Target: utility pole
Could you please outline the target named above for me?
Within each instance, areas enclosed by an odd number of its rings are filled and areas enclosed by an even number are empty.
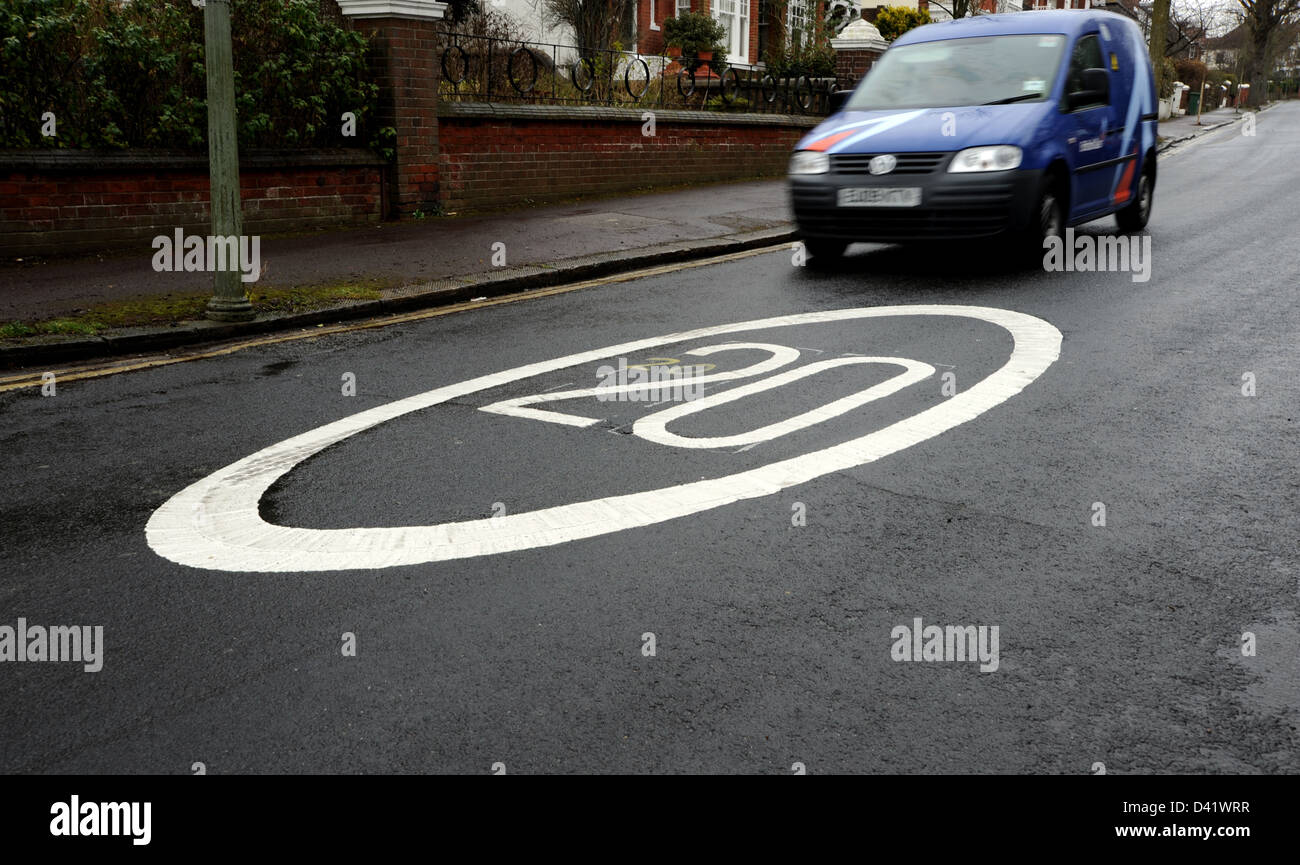
[[[1234,114],[1240,114],[1241,110],[1241,99],[1242,95],[1241,91],[1242,77],[1242,61],[1240,58],[1240,52],[1238,52],[1238,58],[1236,76],[1234,82],[1235,93],[1233,97]]]
[[[242,225],[230,15],[230,0],[205,0],[204,7],[205,53],[207,90],[211,217],[211,235],[218,237],[236,237],[242,249]],[[241,280],[239,255],[225,259],[225,268],[214,272],[214,292],[207,305],[206,317],[220,321],[248,321],[256,315]]]

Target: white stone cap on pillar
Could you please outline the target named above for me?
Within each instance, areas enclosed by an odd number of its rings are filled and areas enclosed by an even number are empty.
[[[887,48],[889,43],[885,41],[876,27],[865,19],[859,18],[842,30],[838,36],[830,40],[833,48],[838,51],[842,50],[867,49],[883,51]]]
[[[448,4],[437,0],[337,0],[343,14],[348,17],[361,19],[372,18],[397,18],[431,20],[443,19]]]

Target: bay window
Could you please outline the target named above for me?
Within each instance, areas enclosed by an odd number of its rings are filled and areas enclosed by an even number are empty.
[[[712,0],[711,14],[725,29],[724,43],[730,60],[737,63],[747,63],[749,50],[749,0]]]

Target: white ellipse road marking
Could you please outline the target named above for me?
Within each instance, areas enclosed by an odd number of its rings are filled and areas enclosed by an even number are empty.
[[[1061,333],[1049,323],[1027,314],[993,308],[955,305],[918,305],[850,309],[798,314],[702,328],[582,352],[456,383],[360,412],[270,446],[220,470],[182,490],[156,510],[145,527],[148,543],[158,554],[177,563],[200,568],[246,572],[294,572],[375,569],[530,549],[663,522],[747,499],[762,497],[833,472],[863,465],[923,441],[970,420],[1017,394],[1046,370],[1059,356]],[[946,401],[870,434],[816,451],[722,477],[491,518],[424,526],[335,529],[308,529],[267,524],[259,515],[259,502],[269,486],[304,460],[362,431],[394,419],[466,395],[568,367],[672,343],[755,330],[853,320],[904,316],[947,316],[985,321],[1007,329],[1015,343],[1007,363],[989,376]]]
[[[695,386],[750,377],[775,370],[796,360],[799,355],[798,350],[783,346],[759,343],[731,343],[697,349],[685,354],[705,356],[723,351],[750,349],[768,351],[773,357],[742,369],[719,373],[650,382],[639,382],[620,385],[601,386],[558,392],[550,392],[509,399],[481,407],[480,411],[580,427],[586,427],[599,423],[601,419],[550,411],[546,411],[527,407],[541,403],[595,396],[611,397],[621,393],[681,389],[688,384]]]
[[[692,448],[719,448],[764,442],[832,418],[873,401],[888,396],[935,373],[933,366],[917,361],[892,357],[854,357],[815,362],[763,380],[709,396],[682,403],[639,419],[633,426],[633,433],[652,442],[672,446]],[[884,382],[782,421],[744,433],[722,437],[684,437],[668,432],[665,425],[685,416],[796,381],[832,368],[865,363],[885,363],[904,367],[904,371]]]

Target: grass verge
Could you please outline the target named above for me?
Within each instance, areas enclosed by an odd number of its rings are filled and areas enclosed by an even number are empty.
[[[132,298],[100,304],[72,315],[27,321],[16,320],[0,322],[0,341],[54,335],[76,335],[91,336],[106,330],[135,327],[170,326],[202,319],[209,293],[194,293]],[[393,280],[371,279],[365,281],[249,291],[249,296],[258,315],[287,314],[311,311],[350,301],[380,299],[383,289],[395,284]]]

